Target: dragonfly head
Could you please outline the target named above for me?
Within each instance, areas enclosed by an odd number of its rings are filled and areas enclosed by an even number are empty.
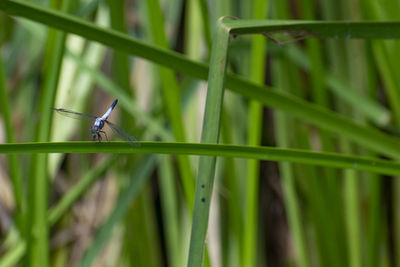
[[[99,133],[100,129],[99,126],[94,125],[94,126],[91,127],[90,131],[92,135],[97,135],[95,134]]]

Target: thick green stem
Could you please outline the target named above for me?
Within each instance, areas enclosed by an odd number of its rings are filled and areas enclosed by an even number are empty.
[[[210,70],[209,74],[206,104],[202,133],[202,143],[218,143],[222,105],[224,91],[224,87],[227,57],[229,41],[229,30],[223,25],[223,19],[220,19],[217,24],[217,28],[211,54]],[[207,231],[210,205],[215,172],[216,157],[201,157],[199,163],[194,206],[193,220],[189,252],[188,267],[202,266],[204,253],[205,240]]]

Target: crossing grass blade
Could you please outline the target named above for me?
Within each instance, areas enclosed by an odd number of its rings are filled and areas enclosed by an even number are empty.
[[[30,264],[34,266],[39,265],[46,267],[49,265],[49,230],[47,225],[48,187],[47,162],[48,154],[35,154],[33,158],[30,173],[31,176],[36,178],[29,180],[28,190],[29,204],[29,212],[28,216],[32,219],[29,229],[28,246],[28,255]],[[55,96],[55,92],[59,79],[60,70],[64,49],[66,34],[55,30],[51,30],[48,36],[46,54],[46,60],[49,64],[45,72],[43,90],[39,107],[41,118],[36,138],[38,142],[48,141],[50,137],[51,111],[49,107],[53,106]],[[65,11],[68,7],[69,1],[65,0],[62,5]],[[55,2],[51,2],[53,6],[56,6]]]
[[[175,154],[204,156],[215,156],[254,159],[269,161],[283,161],[292,162],[337,168],[348,168],[363,171],[370,171],[376,173],[388,174],[395,175],[399,174],[400,166],[396,161],[384,160],[377,158],[372,158],[334,153],[320,152],[314,152],[305,150],[270,147],[266,147],[212,144],[182,143],[154,142],[143,142],[142,140],[140,147],[133,147],[125,142],[60,142],[42,143],[38,142],[32,143],[4,144],[0,144],[0,154],[25,154],[48,153],[103,153],[126,154]]]

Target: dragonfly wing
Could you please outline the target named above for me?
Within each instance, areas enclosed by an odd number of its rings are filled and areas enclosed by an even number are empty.
[[[62,109],[50,108],[55,111],[59,114],[64,116],[76,119],[80,119],[80,120],[84,119],[95,120],[98,118],[96,116],[85,114],[68,110],[64,109]]]
[[[106,120],[105,121],[106,123],[110,128],[124,139],[130,143],[131,145],[136,146],[140,146],[140,143],[136,143],[138,142],[138,139],[134,136],[121,128],[118,126]]]

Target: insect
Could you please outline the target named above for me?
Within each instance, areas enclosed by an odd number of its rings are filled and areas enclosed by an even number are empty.
[[[83,119],[94,120],[94,125],[89,129],[93,137],[93,141],[96,141],[96,139],[100,142],[102,138],[101,134],[104,134],[108,142],[107,134],[102,130],[104,125],[108,125],[111,129],[130,144],[134,146],[139,146],[138,140],[137,138],[121,128],[107,120],[111,113],[114,109],[118,102],[118,99],[115,99],[111,106],[103,116],[99,117],[92,115],[76,112],[64,109],[51,108],[51,109],[64,116],[70,117],[76,119]]]

